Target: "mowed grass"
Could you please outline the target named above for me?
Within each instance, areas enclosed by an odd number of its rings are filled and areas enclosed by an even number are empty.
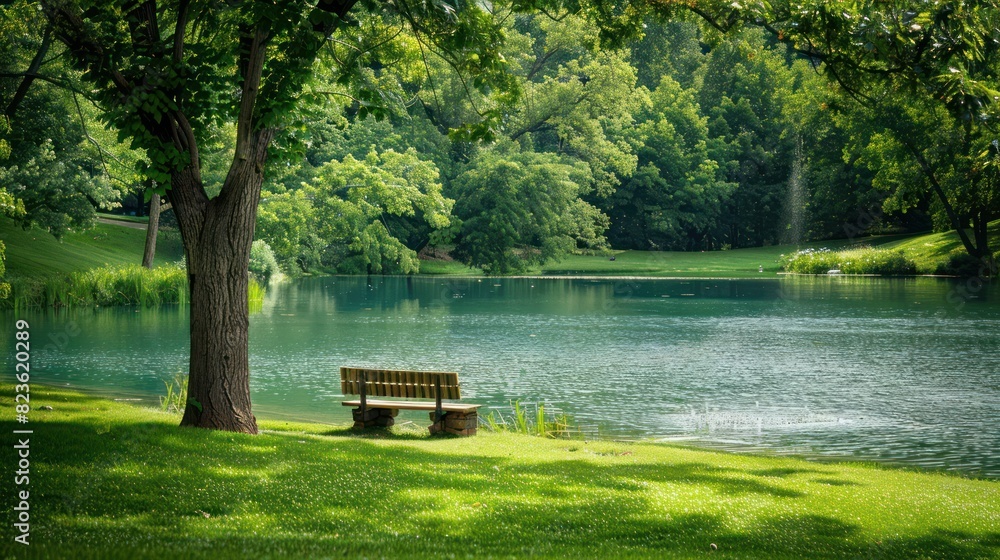
[[[836,240],[806,243],[799,245],[782,245],[721,251],[689,252],[667,251],[610,251],[605,255],[570,255],[560,261],[533,268],[525,272],[526,275],[567,275],[678,277],[711,277],[744,278],[772,277],[782,269],[779,262],[781,256],[803,249],[825,247],[834,250],[860,244],[880,246],[911,237],[895,235],[871,237],[857,240]],[[455,261],[421,260],[419,273],[437,275],[480,275],[481,271]]]
[[[916,263],[918,272],[926,274],[934,273],[938,265],[946,262],[951,254],[965,254],[965,249],[957,232],[949,231],[950,232],[934,233],[896,241],[884,245],[885,248],[902,250],[905,255]],[[995,252],[1000,251],[1000,219],[990,223],[988,229],[988,242],[991,249]],[[973,235],[970,230],[969,235]]]
[[[149,216],[144,216],[140,217],[100,212],[97,212],[97,217],[117,221],[130,222],[140,224],[148,224]]]
[[[91,229],[66,233],[60,241],[46,231],[36,228],[25,230],[13,223],[9,218],[0,217],[0,238],[6,246],[6,275],[36,278],[66,274],[107,265],[141,264],[145,240],[145,230],[109,224],[98,223]],[[155,264],[173,263],[183,258],[183,250],[178,233],[161,230],[158,236]]]
[[[6,415],[0,425],[5,432],[30,426],[30,547],[15,544],[8,528],[1,556],[24,558],[575,558],[993,558],[1000,554],[1000,487],[997,482],[857,465],[819,463],[708,452],[655,444],[553,440],[523,435],[482,433],[472,438],[432,438],[414,429],[361,434],[347,428],[263,420],[259,437],[176,427],[179,417],[61,389],[33,385],[29,426],[16,424]],[[12,410],[12,386],[0,388],[4,409]],[[15,503],[12,483],[2,485],[5,508]],[[13,453],[8,453],[6,472],[12,476]]]
[[[691,252],[614,251],[615,260],[611,261],[609,256],[571,255],[560,262],[546,265],[537,270],[540,275],[601,275],[624,276],[718,277],[772,277],[781,269],[778,260],[781,254],[797,250],[794,246],[774,246],[721,251]],[[758,270],[763,266],[763,274]]]

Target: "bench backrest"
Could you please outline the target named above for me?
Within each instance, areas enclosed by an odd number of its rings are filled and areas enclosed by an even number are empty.
[[[437,399],[437,388],[440,384],[442,399],[461,399],[457,372],[440,372],[374,369],[347,367],[340,367],[342,394],[361,394],[361,383],[364,382],[367,396],[418,398]]]

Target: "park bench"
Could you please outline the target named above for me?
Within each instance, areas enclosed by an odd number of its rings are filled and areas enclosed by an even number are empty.
[[[429,429],[432,434],[443,432],[466,436],[475,435],[478,423],[477,409],[481,405],[455,402],[444,402],[444,399],[456,400],[461,398],[457,372],[443,372],[373,369],[349,367],[340,367],[341,387],[343,395],[360,395],[360,399],[343,401],[341,405],[354,407],[353,416],[356,428],[379,426],[385,427],[392,426],[400,409],[429,411],[432,424]],[[369,399],[368,397],[391,397],[398,400]],[[401,399],[434,399],[433,402],[408,400]]]

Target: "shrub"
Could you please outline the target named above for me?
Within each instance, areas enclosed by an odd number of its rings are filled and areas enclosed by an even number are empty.
[[[249,270],[256,278],[265,283],[274,276],[280,274],[280,269],[273,251],[266,241],[259,239],[252,243],[249,266]]]
[[[974,257],[963,251],[950,254],[946,262],[938,265],[935,271],[935,274],[958,276],[966,278],[979,277],[990,277],[996,274],[997,255],[994,255],[991,263],[986,259]]]
[[[187,298],[187,273],[179,268],[166,266],[150,270],[138,265],[123,265],[97,268],[83,272],[72,273],[66,281],[47,281],[43,305],[95,305],[102,306],[125,305],[135,305],[149,307],[165,303],[185,303]]]
[[[904,252],[868,247],[833,252],[826,248],[815,250],[809,249],[789,255],[783,255],[780,262],[784,270],[801,274],[825,274],[831,270],[839,270],[845,274],[909,275],[916,274],[916,264],[905,256]]]

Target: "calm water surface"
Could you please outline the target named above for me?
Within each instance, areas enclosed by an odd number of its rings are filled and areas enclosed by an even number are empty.
[[[332,277],[288,282],[270,290],[262,313],[251,318],[251,386],[257,415],[346,423],[350,413],[339,404],[339,365],[460,371],[465,398],[507,411],[513,399],[569,412],[586,429],[610,437],[636,437],[682,441],[734,450],[885,461],[1000,478],[1000,287],[928,279],[634,280]],[[34,381],[69,385],[150,400],[164,392],[162,380],[187,369],[187,309],[167,308],[155,310],[109,309],[31,313]],[[14,316],[7,314],[2,327],[10,332]]]

